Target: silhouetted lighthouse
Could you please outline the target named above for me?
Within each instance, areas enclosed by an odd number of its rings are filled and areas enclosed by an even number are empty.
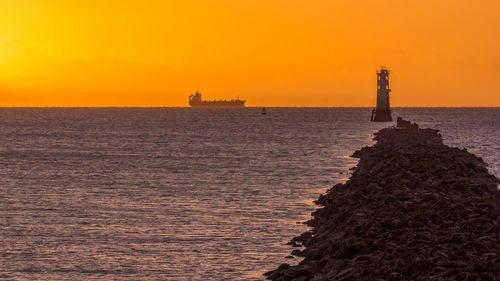
[[[389,98],[389,94],[391,90],[389,87],[389,72],[386,68],[382,66],[380,70],[377,73],[377,103],[376,107],[372,112],[371,121],[378,122],[391,122],[392,120],[390,106]]]

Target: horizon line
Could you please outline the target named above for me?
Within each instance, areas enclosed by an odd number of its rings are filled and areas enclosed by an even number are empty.
[[[112,106],[0,106],[0,108],[44,108],[193,108],[189,106],[116,106],[110,105]],[[246,106],[242,108],[219,108],[215,107],[211,108],[209,107],[201,109],[233,109],[256,108],[264,108],[262,107],[271,108],[375,108],[375,106],[268,106],[263,105],[259,106]],[[500,108],[500,105],[496,106],[394,106],[390,109],[399,108]]]

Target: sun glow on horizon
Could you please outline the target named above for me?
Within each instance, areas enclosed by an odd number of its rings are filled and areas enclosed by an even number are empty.
[[[375,1],[319,0],[312,3],[295,0],[203,0],[169,1],[110,0],[106,1],[18,0],[4,1],[0,4],[0,101],[0,106],[187,106],[187,97],[198,89],[209,99],[239,98],[247,100],[247,106],[375,106],[375,70],[385,64],[391,70],[392,106],[500,106],[500,7],[500,2],[491,0],[467,1]]]

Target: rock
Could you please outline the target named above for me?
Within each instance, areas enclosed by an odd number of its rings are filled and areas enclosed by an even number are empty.
[[[281,264],[278,268],[278,270],[289,269],[291,266],[289,264],[283,263],[285,264]]]
[[[287,243],[287,245],[291,245],[293,247],[301,247],[302,245],[297,243],[296,241],[291,241]]]
[[[360,157],[358,165],[352,168],[353,173],[345,184],[337,184],[315,202],[319,207],[307,223],[313,229],[292,239],[288,244],[294,247],[305,247],[301,250],[293,250],[292,255],[305,257],[298,265],[292,266],[284,264],[266,274],[270,280],[416,280],[493,280],[500,275],[500,259],[498,249],[500,242],[500,192],[497,188],[499,180],[488,172],[482,159],[466,151],[444,145],[438,131],[430,129],[419,129],[415,123],[403,128],[387,128],[375,133],[376,145],[355,151],[353,157]]]
[[[306,281],[308,279],[307,276],[301,275],[303,276],[300,276],[294,279],[297,281]]]
[[[302,234],[301,235],[296,237],[291,240],[292,241],[305,243],[312,237],[312,233],[310,232],[306,232]]]

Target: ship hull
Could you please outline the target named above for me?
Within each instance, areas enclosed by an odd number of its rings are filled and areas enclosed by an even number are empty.
[[[238,100],[236,101],[200,101],[202,102],[190,101],[189,104],[190,106],[194,108],[243,108],[245,103],[245,101]]]

